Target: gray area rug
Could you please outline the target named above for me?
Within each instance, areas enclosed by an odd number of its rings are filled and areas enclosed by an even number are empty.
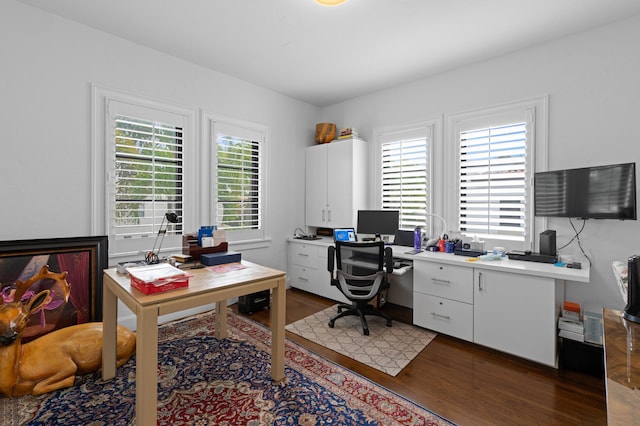
[[[436,337],[437,333],[414,326],[394,321],[392,327],[387,327],[386,322],[383,318],[368,316],[367,321],[370,331],[370,336],[363,335],[359,317],[353,316],[344,317],[337,320],[334,328],[329,328],[328,324],[329,318],[338,312],[336,305],[286,326],[287,330],[300,336],[381,371],[390,375],[395,376]]]

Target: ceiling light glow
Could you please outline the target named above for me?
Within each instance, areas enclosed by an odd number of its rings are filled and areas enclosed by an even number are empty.
[[[325,6],[336,6],[341,4],[345,2],[347,0],[314,0],[318,3]]]

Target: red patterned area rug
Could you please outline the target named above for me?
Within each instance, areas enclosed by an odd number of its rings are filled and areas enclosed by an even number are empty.
[[[270,331],[258,323],[230,312],[228,319],[229,338],[219,341],[212,337],[214,327],[213,314],[207,313],[162,326],[159,333],[158,424],[163,425],[347,425],[452,425],[449,421],[356,374],[305,349],[286,339],[286,379],[280,383],[273,383],[270,378]],[[118,370],[116,379],[104,382],[99,373],[79,377],[75,386],[38,397],[0,398],[1,425],[131,425],[135,423],[135,357]]]

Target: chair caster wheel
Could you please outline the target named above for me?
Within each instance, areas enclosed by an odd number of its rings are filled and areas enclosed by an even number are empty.
[[[364,335],[367,336],[369,335],[369,331],[368,329],[364,329],[363,332]]]
[[[328,325],[330,328],[334,328],[334,321],[330,321],[329,320]]]
[[[392,320],[388,320],[386,324],[388,328],[389,327],[392,327]]]

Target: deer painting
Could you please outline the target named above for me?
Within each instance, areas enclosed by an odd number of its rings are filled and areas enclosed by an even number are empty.
[[[8,397],[30,394],[37,395],[74,385],[76,376],[96,371],[101,367],[102,361],[103,332],[102,323],[90,322],[67,327],[53,331],[22,345],[21,337],[30,315],[42,309],[50,301],[51,290],[43,290],[28,298],[24,297],[29,287],[36,282],[43,279],[53,279],[62,290],[66,298],[68,298],[70,286],[66,279],[67,272],[57,273],[50,272],[47,266],[43,266],[38,273],[26,281],[17,280],[12,302],[5,302],[0,297],[0,393]],[[135,334],[123,326],[118,326],[117,335],[117,367],[123,365],[135,351]]]

